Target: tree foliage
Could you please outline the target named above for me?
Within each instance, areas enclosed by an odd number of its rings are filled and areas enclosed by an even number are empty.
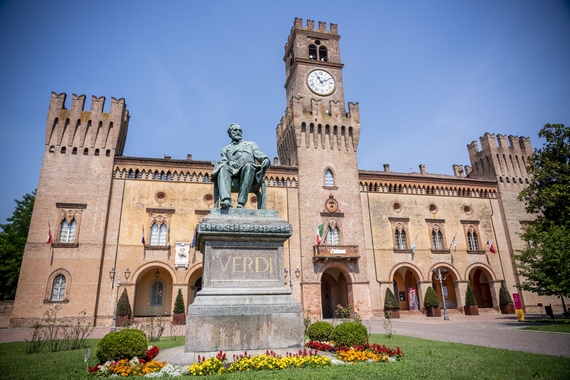
[[[11,217],[7,219],[8,224],[0,224],[1,231],[0,234],[0,300],[13,300],[15,297],[21,265],[30,224],[36,193],[34,190],[31,194],[25,194],[21,200],[15,200],[16,207]]]
[[[387,288],[386,289],[384,307],[386,309],[399,309],[399,303],[391,289],[389,287]]]
[[[466,292],[465,303],[466,306],[477,306],[474,293],[470,284],[468,284]]]
[[[535,150],[534,154],[528,158],[527,170],[532,179],[529,186],[520,193],[519,199],[525,202],[527,212],[534,215],[536,219],[524,227],[521,238],[528,243],[525,249],[521,250],[515,257],[518,269],[518,273],[524,277],[522,283],[517,286],[522,289],[544,295],[570,296],[570,133],[570,129],[562,124],[547,124],[539,131],[539,136],[545,138],[546,142],[542,148]]]
[[[132,311],[129,300],[128,294],[126,289],[124,289],[118,301],[117,308],[117,315],[120,316],[129,316],[129,318],[132,314]]]
[[[514,303],[510,294],[507,288],[505,281],[503,280],[501,283],[499,302],[500,305],[513,305]]]
[[[424,306],[427,307],[435,307],[439,306],[440,300],[435,290],[434,290],[431,286],[427,288],[424,300]]]
[[[181,289],[178,289],[178,291],[177,296],[175,301],[173,313],[176,314],[184,313],[185,312],[183,295]]]

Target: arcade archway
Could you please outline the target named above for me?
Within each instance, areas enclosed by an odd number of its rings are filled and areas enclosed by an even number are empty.
[[[493,308],[493,301],[490,286],[490,282],[492,277],[489,272],[485,269],[481,267],[474,267],[470,272],[469,277],[469,281],[473,290],[478,308]]]
[[[158,266],[150,266],[141,273],[137,278],[133,313],[135,317],[159,316],[166,316],[171,314],[172,301],[173,299],[172,290],[173,280],[170,272],[165,268]]]
[[[395,271],[393,278],[393,292],[399,302],[400,310],[420,310],[420,306],[418,300],[418,294],[417,285],[416,285],[420,278],[416,271],[410,267],[402,266]]]
[[[334,268],[328,268],[323,274],[321,278],[321,295],[322,315],[324,319],[332,318],[337,305],[347,307],[349,303],[347,280],[344,274],[339,269],[332,267]]]
[[[440,306],[443,307],[443,299],[445,299],[447,309],[456,309],[458,306],[455,283],[458,281],[457,275],[451,268],[444,265],[440,265],[433,268],[438,268],[445,269],[447,272],[444,280],[440,283],[436,273],[432,272],[431,275],[432,286],[438,295],[440,299]]]

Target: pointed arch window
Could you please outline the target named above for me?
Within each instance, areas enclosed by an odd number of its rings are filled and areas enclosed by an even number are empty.
[[[151,285],[150,300],[150,305],[153,306],[162,306],[163,304],[163,300],[165,296],[164,285],[161,281],[156,281]]]
[[[328,187],[334,187],[335,185],[334,175],[332,171],[333,170],[327,169],[325,172],[324,178],[325,186]]]
[[[330,226],[327,227],[325,242],[329,245],[340,245],[340,235],[339,228],[336,226],[332,228]]]
[[[58,241],[61,243],[74,243],[75,241],[77,223],[75,219],[73,219],[69,222],[66,218],[61,223],[60,228],[60,232]]]
[[[316,45],[311,44],[310,46],[309,44],[309,59],[312,60],[317,60],[317,49]]]
[[[64,301],[66,282],[66,278],[63,274],[59,274],[54,278],[52,286],[51,296],[50,300],[53,301]]]
[[[478,237],[476,232],[474,231],[468,231],[467,235],[468,239],[469,250],[472,251],[477,251],[479,250]]]
[[[326,47],[324,46],[320,46],[319,49],[319,60],[323,62],[324,62],[328,61],[328,52]]]
[[[436,250],[444,250],[443,236],[442,232],[438,229],[433,229],[432,232],[432,239],[433,249]]]
[[[159,224],[155,222],[151,227],[151,236],[150,245],[153,246],[164,246],[166,245],[167,237],[167,229],[168,231],[166,224],[164,223],[160,225]]]
[[[402,229],[396,229],[395,234],[396,248],[401,250],[408,249],[407,246],[407,240],[406,233],[405,229],[401,228]]]

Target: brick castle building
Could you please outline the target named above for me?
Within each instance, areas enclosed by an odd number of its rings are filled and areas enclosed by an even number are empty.
[[[525,245],[518,236],[522,224],[532,220],[516,197],[530,181],[524,162],[532,152],[530,138],[487,134],[468,145],[471,166],[453,165],[454,175],[428,174],[422,164],[417,173],[394,173],[386,164],[383,171],[358,170],[357,152],[361,129],[358,103],[345,103],[338,30],[336,24],[317,23],[295,19],[284,50],[287,109],[275,130],[278,156],[266,173],[267,208],[278,210],[279,216],[293,225],[293,236],[284,244],[285,268],[272,268],[283,272],[284,282],[309,315],[329,319],[337,305],[352,305],[365,317],[382,316],[386,288],[392,288],[406,314],[421,313],[425,291],[430,285],[441,295],[442,289],[432,270],[444,267],[448,273],[442,288],[450,312],[461,312],[468,283],[473,287],[480,311],[498,311],[500,283],[503,279],[513,294],[519,281],[511,256]],[[192,247],[195,226],[214,204],[211,160],[123,157],[130,117],[125,100],[112,98],[110,112],[103,112],[104,98],[93,97],[90,111],[84,110],[85,95],[73,95],[68,109],[65,94],[52,94],[47,118],[44,156],[27,244],[10,324],[16,326],[28,325],[41,318],[45,310],[60,306],[59,317],[76,318],[81,311],[98,325],[110,324],[118,290],[110,279],[110,270],[122,275],[120,289],[127,289],[135,317],[171,315],[176,293],[181,289],[187,306],[201,288],[202,254]],[[537,311],[536,302],[559,304],[560,300],[519,292],[526,311]],[[316,230],[323,224],[323,242],[317,245]],[[247,207],[255,209],[257,200],[252,194]],[[46,245],[48,223],[54,240]]]

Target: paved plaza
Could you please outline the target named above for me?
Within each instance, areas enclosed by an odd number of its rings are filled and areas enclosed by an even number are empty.
[[[529,324],[518,322],[515,315],[503,315],[494,313],[475,316],[467,316],[460,314],[452,314],[449,321],[444,321],[442,317],[431,318],[423,317],[408,317],[393,320],[393,328],[395,334],[441,341],[460,343],[534,353],[570,357],[570,334],[531,331],[519,329]],[[0,329],[0,342],[24,341],[30,339],[31,333],[27,328]],[[385,334],[383,319],[364,320],[365,325],[375,334]],[[110,326],[96,327],[90,338],[103,338],[110,330]],[[540,315],[526,315],[527,319],[540,319]],[[166,336],[169,329],[165,329]]]

